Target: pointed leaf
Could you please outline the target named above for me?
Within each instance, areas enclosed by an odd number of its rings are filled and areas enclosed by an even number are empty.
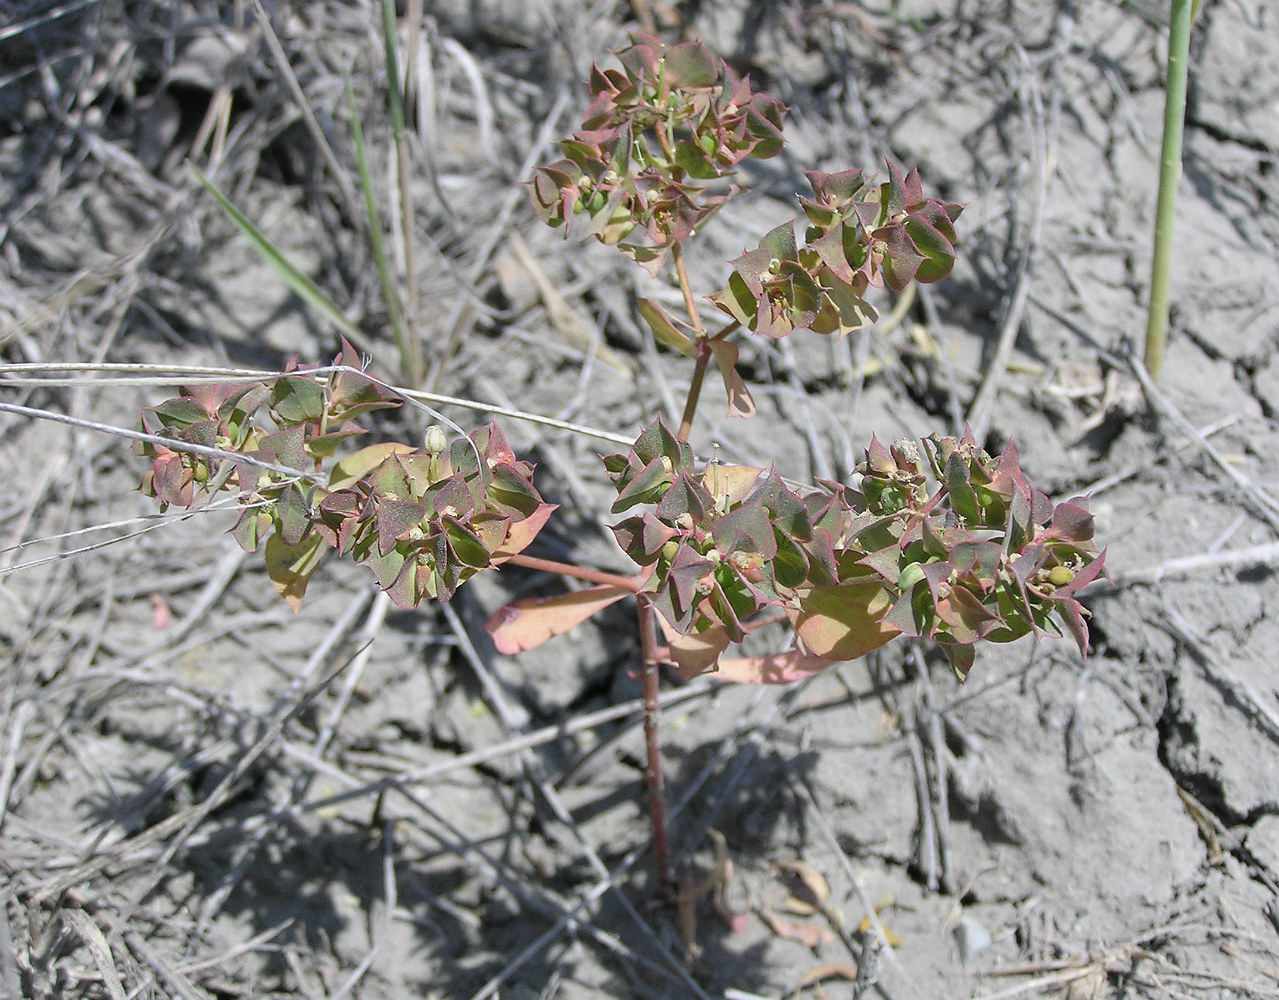
[[[737,345],[724,340],[709,340],[707,345],[713,354],[722,376],[729,402],[728,415],[748,418],[755,415],[756,408],[748,389],[735,367],[738,355]]]
[[[659,304],[646,298],[638,298],[637,304],[640,314],[649,326],[657,341],[685,356],[691,358],[696,356],[697,348],[693,340],[680,331]]]
[[[605,608],[631,595],[631,591],[625,588],[605,585],[552,597],[521,600],[507,605],[494,614],[484,625],[499,652],[510,655],[532,649],[580,624]]]
[[[296,614],[298,612],[310,578],[319,564],[324,552],[323,541],[318,533],[311,532],[296,545],[288,545],[277,532],[267,539],[264,551],[264,558],[268,575],[276,589]]]
[[[800,650],[792,650],[781,653],[742,658],[721,659],[713,676],[717,680],[735,683],[754,684],[785,684],[801,680],[825,669],[835,662]]]
[[[387,442],[366,447],[348,456],[334,465],[330,475],[329,488],[334,491],[350,487],[380,465],[390,456],[396,454],[406,454],[414,451],[410,445],[394,442]]]

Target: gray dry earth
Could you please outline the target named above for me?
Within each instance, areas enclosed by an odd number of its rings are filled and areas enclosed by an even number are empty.
[[[816,968],[833,974],[805,997],[1279,997],[1279,589],[1275,581],[1279,478],[1279,11],[1271,0],[1208,0],[1196,29],[1168,367],[1156,394],[1142,389],[1126,357],[1143,328],[1166,43],[1147,0],[705,3],[678,4],[690,27],[792,108],[789,154],[753,170],[755,187],[707,232],[695,276],[709,292],[732,257],[788,214],[804,169],[917,162],[930,189],[964,203],[962,264],[892,331],[744,346],[761,413],[753,423],[722,421],[722,397],[712,390],[694,437],[704,449],[799,476],[846,476],[868,439],[951,430],[970,414],[995,447],[1013,435],[1030,476],[1057,497],[1090,489],[1114,579],[1091,597],[1095,654],[1086,661],[1058,641],[985,649],[963,689],[932,651],[899,644],[787,690],[696,686],[664,716],[675,849],[693,877],[710,871],[718,829],[735,869],[727,901],[748,914],[734,933],[702,903],[691,962],[673,912],[652,905],[633,666],[638,640],[625,607],[516,661],[495,655],[477,625],[509,595],[554,591],[557,581],[514,572],[478,581],[445,612],[388,612],[358,568],[327,564],[296,620],[222,532],[229,515],[206,514],[127,538],[154,509],[132,490],[144,466],[125,441],[94,431],[4,413],[0,641],[0,994],[36,997],[727,997],[789,997]],[[242,3],[0,3],[0,347],[5,362],[135,362],[266,367],[333,356],[334,331],[288,294],[192,179],[187,159],[207,170],[391,357],[353,189],[328,170],[273,54]],[[682,368],[642,345],[632,295],[672,296],[605,247],[567,244],[537,225],[514,185],[577,120],[586,68],[663,3],[457,0],[427,6],[415,64],[419,113],[411,131],[422,326],[440,390],[629,433],[681,395]],[[350,77],[384,196],[388,134],[374,6],[315,1],[271,6],[283,52],[349,178],[355,176],[343,77]],[[514,446],[538,463],[545,493],[565,503],[543,550],[615,567],[597,440],[505,420]],[[174,384],[31,385],[8,368],[1,400],[125,427]],[[799,858],[829,882],[828,916],[786,913],[786,863]],[[868,905],[897,943],[853,985],[839,978],[866,950]],[[576,723],[522,754],[508,740]]]

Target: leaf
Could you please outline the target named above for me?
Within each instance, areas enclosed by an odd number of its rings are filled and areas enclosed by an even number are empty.
[[[428,513],[425,504],[416,502],[382,499],[376,503],[376,521],[379,553],[384,556],[395,546],[397,541],[413,526],[421,523]]]
[[[511,525],[503,543],[492,552],[492,563],[497,565],[524,550],[538,535],[558,506],[554,504],[541,504],[531,515]]]
[[[798,982],[794,991],[797,997],[804,987],[823,980],[833,978],[841,978],[850,982],[855,982],[857,978],[857,966],[849,963],[831,962],[816,966],[803,975]]]
[[[350,487],[384,462],[390,455],[411,453],[412,447],[406,444],[395,442],[387,442],[365,447],[335,464],[330,474],[329,490],[335,491]]]
[[[884,620],[892,605],[891,597],[880,582],[850,582],[828,587],[815,588],[802,598],[800,610],[791,616],[797,633],[811,652],[826,659],[843,661],[856,659],[883,645],[900,633],[899,629]]]
[[[774,934],[781,938],[798,942],[804,946],[815,950],[823,944],[833,940],[833,934],[829,929],[813,923],[788,920],[777,915],[770,906],[765,905],[759,912]]]
[[[713,354],[722,376],[729,401],[728,412],[729,417],[737,416],[747,418],[755,416],[756,408],[748,389],[735,367],[738,355],[737,345],[724,340],[709,340],[707,345]]]
[[[507,656],[532,649],[582,623],[600,611],[630,595],[630,589],[609,585],[603,585],[553,597],[520,600],[507,605],[494,614],[484,625],[498,651]]]
[[[295,376],[290,376],[276,380],[271,391],[271,404],[276,414],[286,423],[302,423],[318,421],[323,417],[326,403],[325,389],[312,379]]]
[[[794,914],[806,916],[820,912],[825,908],[830,896],[829,886],[824,876],[809,864],[797,859],[782,858],[774,862],[774,870],[790,873],[796,876],[802,885],[805,893],[810,898],[806,899],[790,894],[785,904],[787,910]]]
[[[711,626],[698,633],[679,635],[659,612],[657,616],[667,638],[671,660],[676,664],[681,678],[686,681],[715,668],[722,653],[731,642],[722,626]]]
[[[691,358],[696,358],[697,348],[695,342],[679,330],[658,303],[645,298],[638,298],[637,303],[640,314],[649,326],[657,341],[685,356]]]
[[[653,459],[638,473],[627,484],[619,493],[611,509],[613,514],[621,513],[638,504],[655,502],[658,498],[657,493],[663,486],[668,485],[672,477],[669,462],[665,466],[661,460],[663,456],[659,456]]]
[[[831,666],[834,661],[798,650],[791,650],[786,652],[743,658],[720,659],[714,679],[732,683],[753,684],[787,684],[806,678]]]
[[[268,575],[277,591],[296,614],[300,611],[300,606],[310,578],[321,561],[324,550],[323,540],[317,532],[311,532],[295,545],[288,545],[278,533],[272,534],[267,540],[264,551],[264,558]]]

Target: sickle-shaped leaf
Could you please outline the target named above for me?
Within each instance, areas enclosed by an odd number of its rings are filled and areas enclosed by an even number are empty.
[[[729,401],[728,412],[729,417],[737,416],[747,418],[755,416],[756,408],[748,389],[735,367],[738,355],[737,345],[724,340],[709,340],[708,346],[714,356],[722,376]]]
[[[691,358],[696,357],[697,349],[693,340],[680,331],[659,304],[646,298],[639,298],[636,303],[640,313],[659,342],[685,356]]]
[[[744,658],[721,659],[713,676],[717,680],[735,683],[752,684],[786,684],[803,679],[832,665],[834,661],[798,650],[792,650],[780,653]]]
[[[494,614],[484,625],[498,651],[507,656],[532,649],[582,623],[600,611],[630,595],[630,590],[619,586],[603,585],[553,597],[521,600],[507,605]]]

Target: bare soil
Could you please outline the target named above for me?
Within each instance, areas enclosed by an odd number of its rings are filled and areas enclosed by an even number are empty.
[[[1093,656],[1049,640],[983,650],[963,688],[932,649],[900,643],[788,689],[669,683],[664,729],[675,853],[690,880],[710,873],[723,837],[733,928],[703,899],[691,927],[654,901],[645,817],[634,620],[623,606],[517,660],[496,655],[479,625],[506,600],[565,586],[521,571],[481,576],[445,609],[395,611],[358,568],[327,562],[296,619],[226,534],[230,511],[162,517],[134,490],[145,464],[118,436],[10,412],[0,413],[0,995],[18,997],[587,998],[928,997],[1279,997],[1279,551],[1279,8],[1268,0],[1207,0],[1195,31],[1169,357],[1157,388],[1129,360],[1142,339],[1162,111],[1163,5],[1136,0],[783,3],[452,0],[428,5],[417,33],[400,24],[417,99],[410,115],[419,324],[437,392],[558,417],[626,436],[682,398],[682,366],[644,343],[633,297],[676,295],[603,246],[566,243],[535,221],[517,184],[581,114],[587,68],[647,19],[669,39],[693,32],[791,107],[788,153],[751,169],[752,188],[706,231],[694,277],[711,292],[731,259],[792,212],[804,170],[917,163],[929,188],[963,204],[961,265],[891,329],[742,346],[761,411],[755,421],[725,420],[722,395],[711,389],[694,436],[700,450],[806,477],[845,478],[868,441],[974,426],[993,450],[1013,438],[1031,478],[1058,498],[1089,492],[1113,577],[1091,595]],[[333,357],[336,332],[283,286],[201,188],[189,165],[205,171],[367,333],[377,365],[395,364],[364,229],[346,86],[367,134],[384,220],[395,218],[378,10],[371,2],[269,4],[278,57],[251,3],[0,3],[0,401],[124,428],[177,386],[84,375],[37,385],[18,363],[134,362],[268,368]],[[617,569],[598,439],[506,418],[505,431],[562,509],[542,541],[548,554]],[[795,860],[829,885],[823,908],[793,913]],[[449,405],[447,415],[470,427],[486,415]]]

